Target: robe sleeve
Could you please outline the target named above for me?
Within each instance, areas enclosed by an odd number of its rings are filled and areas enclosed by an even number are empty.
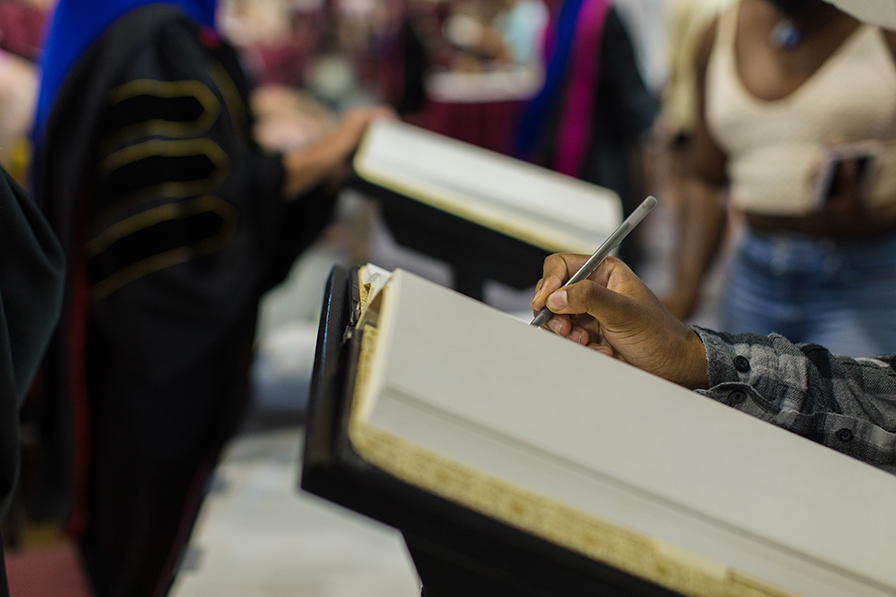
[[[168,27],[141,47],[109,93],[100,126],[95,184],[84,243],[92,323],[105,331],[112,350],[121,351],[134,363],[150,361],[159,377],[186,366],[227,336],[255,310],[261,293],[284,276],[295,257],[314,240],[330,216],[333,199],[319,188],[290,203],[282,198],[283,167],[280,155],[263,154],[251,138],[251,118],[247,108],[248,87],[234,50],[211,35],[186,23]]]
[[[18,473],[19,459],[19,409],[58,319],[61,309],[64,272],[62,250],[43,217],[32,201],[5,171],[0,171],[0,513],[5,512]]]

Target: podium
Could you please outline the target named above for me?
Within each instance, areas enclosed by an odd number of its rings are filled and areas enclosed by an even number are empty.
[[[541,276],[543,260],[553,252],[591,253],[622,221],[621,203],[616,193],[482,148],[399,122],[377,121],[370,126],[353,161],[354,174],[346,184],[379,202],[383,218],[398,244],[446,262],[453,268],[455,289],[481,301],[484,281],[493,280],[518,289],[530,288]]]
[[[355,452],[347,435],[349,406],[356,373],[352,365],[360,349],[357,335],[349,333],[357,321],[358,280],[355,270],[336,266],[327,282],[312,381],[300,488],[401,530],[423,585],[422,594],[427,597],[493,597],[499,595],[543,597],[578,596],[634,597],[672,597],[676,593],[561,547],[405,483],[369,464]]]
[[[883,496],[896,494],[895,476],[602,354],[527,324],[484,304],[402,270],[390,272],[369,265],[358,270],[334,269],[327,287],[312,381],[301,488],[398,528],[402,533],[428,595],[683,595],[689,597],[882,597],[896,593],[896,570],[893,566],[896,515]]]

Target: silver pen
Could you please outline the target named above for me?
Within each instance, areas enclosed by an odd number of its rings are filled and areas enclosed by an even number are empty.
[[[574,284],[587,278],[600,264],[657,204],[657,199],[649,195],[595,251],[574,275],[566,282],[563,286]],[[530,325],[540,327],[554,314],[545,306],[533,319]]]

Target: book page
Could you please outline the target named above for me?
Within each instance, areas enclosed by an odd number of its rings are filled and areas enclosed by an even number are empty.
[[[392,272],[378,266],[368,263],[358,269],[359,296],[358,299],[359,309],[358,326],[364,325],[365,320],[365,316],[368,309],[390,278]]]

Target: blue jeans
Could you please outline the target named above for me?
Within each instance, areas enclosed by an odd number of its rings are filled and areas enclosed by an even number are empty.
[[[748,229],[733,257],[721,306],[721,326],[728,332],[780,333],[792,341],[818,343],[835,353],[858,357],[896,353],[896,235],[848,242],[814,238],[795,234],[773,234],[759,233]]]

